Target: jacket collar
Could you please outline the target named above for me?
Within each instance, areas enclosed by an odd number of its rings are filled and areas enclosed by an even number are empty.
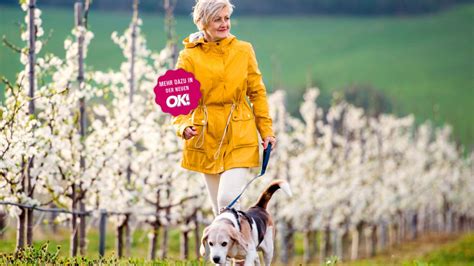
[[[206,51],[213,47],[224,47],[230,44],[236,38],[235,36],[231,34],[226,38],[219,41],[213,42],[209,42],[204,40],[204,32],[200,31],[191,34],[183,40],[183,43],[186,48],[193,48],[199,46],[200,46]]]

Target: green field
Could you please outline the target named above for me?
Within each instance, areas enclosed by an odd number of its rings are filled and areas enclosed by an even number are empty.
[[[336,265],[358,266],[381,265],[431,266],[438,265],[474,265],[474,233],[461,234],[438,234],[434,233],[420,236],[417,240],[405,242],[388,250],[383,251],[372,258],[353,261],[345,261]],[[59,256],[66,258],[69,254],[69,232],[67,228],[59,227],[59,230],[55,233],[45,227],[41,226],[35,228],[35,241],[34,246],[38,248],[48,242],[48,252],[55,253],[60,247]],[[146,260],[148,248],[148,232],[142,228],[138,228],[134,231],[131,252],[131,257],[140,265]],[[169,240],[169,249],[168,256],[171,260],[169,265],[199,265],[195,262],[196,257],[194,251],[194,239],[191,234],[189,252],[190,258],[193,262],[188,261],[186,264],[172,263],[179,258],[179,235],[177,230],[173,229],[170,233]],[[10,254],[14,252],[15,246],[15,231],[13,227],[13,219],[11,224],[0,238],[0,264],[2,260],[2,254]],[[98,231],[92,227],[88,232],[87,259],[98,259]],[[109,226],[107,233],[105,258],[110,259],[116,256],[115,249],[115,242],[113,228]],[[297,233],[295,255],[292,265],[301,265],[303,252],[301,235]],[[316,265],[319,260],[316,256],[314,263],[308,265]],[[273,265],[283,265],[276,259]],[[168,265],[166,264],[155,264],[156,265]],[[128,265],[126,261],[122,262]]]
[[[388,17],[308,16],[292,17],[288,16],[248,17],[233,17],[233,32],[238,38],[253,42],[268,89],[272,91],[278,88],[284,88],[288,91],[290,111],[295,114],[309,76],[323,91],[322,104],[328,106],[331,91],[343,89],[355,84],[365,84],[383,91],[392,102],[392,110],[398,114],[415,113],[419,122],[429,118],[438,125],[446,122],[453,125],[456,138],[471,149],[474,144],[474,4],[460,6],[440,13],[418,16]],[[112,43],[110,36],[112,31],[122,31],[129,23],[131,13],[108,13],[92,10],[90,14],[90,29],[96,34],[89,49],[88,64],[97,70],[116,69],[122,59],[119,48]],[[70,10],[43,8],[43,25],[46,31],[54,29],[53,36],[44,50],[64,56],[63,41],[73,25],[73,14]],[[17,22],[23,21],[23,14],[19,8],[0,6],[0,34],[20,45]],[[160,15],[143,14],[143,30],[148,38],[149,46],[156,51],[165,44],[163,19]],[[19,58],[5,47],[0,47],[0,74],[12,79],[20,67]],[[181,39],[196,30],[190,17],[178,17],[177,22],[177,35]]]

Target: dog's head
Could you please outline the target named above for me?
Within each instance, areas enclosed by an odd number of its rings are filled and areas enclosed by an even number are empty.
[[[200,252],[203,257],[206,256],[206,247],[208,247],[210,252],[209,256],[212,261],[217,264],[225,263],[229,250],[235,245],[239,245],[245,250],[247,250],[247,244],[240,233],[230,222],[218,221],[220,222],[215,222],[205,228],[201,242]]]

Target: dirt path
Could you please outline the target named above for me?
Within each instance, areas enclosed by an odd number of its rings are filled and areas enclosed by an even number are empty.
[[[421,260],[428,254],[441,249],[460,240],[465,235],[459,234],[437,234],[433,233],[427,235],[421,236],[417,239],[412,241],[407,241],[400,245],[392,247],[391,249],[380,253],[375,257],[368,259],[362,259],[351,262],[339,262],[335,264],[338,266],[362,266],[381,265],[386,266],[397,265],[404,265],[408,262],[412,263],[416,260]],[[297,256],[290,265],[307,265],[314,266],[319,265],[319,258],[316,258],[315,262],[310,264],[302,264],[302,257]],[[279,266],[283,266],[278,260],[271,265]]]
[[[401,265],[405,262],[409,261],[410,262],[417,259],[421,259],[429,253],[440,249],[460,239],[464,235],[456,234],[428,234],[430,235],[425,235],[415,240],[406,242],[381,253],[375,257],[370,259],[365,259],[353,262],[343,263],[339,263],[336,265],[352,265],[350,266],[359,265]]]

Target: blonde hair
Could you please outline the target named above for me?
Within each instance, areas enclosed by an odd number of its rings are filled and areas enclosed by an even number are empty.
[[[199,30],[203,30],[210,22],[223,8],[228,7],[229,9],[229,14],[231,15],[233,11],[234,6],[230,2],[229,0],[196,0],[196,4],[193,8],[193,12],[192,14],[194,23]]]

